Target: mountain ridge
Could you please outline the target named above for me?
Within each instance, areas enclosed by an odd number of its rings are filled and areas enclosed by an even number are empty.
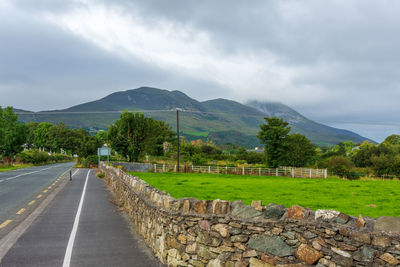
[[[20,114],[20,120],[24,122],[31,121],[46,121],[54,123],[61,121],[71,127],[85,128],[92,131],[107,129],[109,125],[119,118],[118,112],[124,110],[140,111],[157,119],[165,121],[175,129],[176,121],[175,109],[179,108],[183,110],[180,114],[180,132],[190,140],[198,138],[215,138],[220,144],[227,140],[242,145],[252,146],[261,144],[256,142],[255,136],[259,130],[259,125],[264,123],[264,116],[276,116],[288,121],[294,133],[300,133],[305,135],[313,142],[319,145],[332,145],[344,141],[351,140],[355,142],[361,142],[368,139],[350,131],[335,128],[312,121],[291,108],[281,103],[252,101],[242,104],[236,101],[220,98],[200,102],[177,90],[172,91],[148,87],[141,87],[136,89],[115,92],[100,99],[76,105],[66,109],[24,114]],[[90,112],[99,112],[99,114],[90,114]]]

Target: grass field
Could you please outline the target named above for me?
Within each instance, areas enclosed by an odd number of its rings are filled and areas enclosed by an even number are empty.
[[[130,173],[139,177],[158,189],[166,191],[176,198],[191,197],[203,200],[223,199],[232,201],[237,200],[243,200],[246,204],[250,204],[252,200],[262,200],[263,204],[274,203],[289,207],[296,204],[313,209],[334,209],[350,215],[358,216],[360,214],[371,217],[386,216],[400,216],[400,181],[366,180],[350,181],[333,178],[323,179],[300,179],[284,177],[266,177],[208,174],[159,173]]]
[[[17,164],[10,166],[6,166],[0,165],[0,172],[9,171],[10,171],[23,168],[31,167],[34,165],[22,164]]]

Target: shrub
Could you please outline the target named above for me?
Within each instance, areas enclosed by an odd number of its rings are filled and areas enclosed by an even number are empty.
[[[96,155],[90,155],[85,158],[84,157],[80,157],[78,160],[78,164],[82,167],[85,168],[89,168],[91,166],[97,166],[98,164],[98,156]]]
[[[350,180],[357,180],[361,178],[362,176],[362,174],[360,173],[358,173],[354,171],[348,171],[345,175],[346,178]]]
[[[98,165],[98,161],[99,159],[97,155],[88,155],[86,159],[89,165],[96,165],[96,166]]]
[[[105,177],[105,173],[103,172],[101,172],[97,174],[97,177],[101,179]]]
[[[350,175],[351,176],[350,172],[351,172],[354,165],[352,161],[345,157],[341,156],[337,156],[330,158],[327,164],[329,170],[333,172],[336,176],[337,175],[342,178]]]
[[[37,150],[29,150],[27,151],[23,151],[18,154],[17,155],[17,161],[23,163],[40,164],[44,164],[52,162],[60,162],[72,160],[72,157],[66,155],[60,154],[50,155],[46,152],[42,152]]]
[[[195,165],[200,166],[205,165],[207,164],[207,160],[203,158],[202,157],[201,155],[197,154],[193,156],[192,159],[192,164]]]

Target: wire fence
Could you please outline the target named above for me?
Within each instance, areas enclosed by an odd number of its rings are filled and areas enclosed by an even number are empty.
[[[298,178],[327,178],[327,169],[300,168],[290,167],[268,168],[258,168],[238,167],[216,166],[208,166],[180,165],[180,172],[187,173],[199,173],[222,174],[249,175],[260,176],[282,176]],[[153,168],[152,171],[157,173],[164,172],[177,172],[177,165],[159,164],[153,164]]]

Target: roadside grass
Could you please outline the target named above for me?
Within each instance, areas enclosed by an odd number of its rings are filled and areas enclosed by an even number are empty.
[[[240,200],[249,205],[252,200],[262,200],[263,204],[274,203],[286,206],[298,205],[315,210],[320,209],[334,209],[353,216],[363,215],[372,217],[385,216],[400,216],[400,182],[388,180],[362,180],[352,181],[335,178],[321,179],[302,179],[285,177],[247,176],[187,173],[131,173],[129,173],[140,178],[160,190],[168,192],[175,198],[193,197],[202,200],[222,199],[231,201]]]
[[[35,165],[29,164],[15,164],[10,166],[6,165],[0,165],[0,172],[9,171],[25,168],[32,167]]]

